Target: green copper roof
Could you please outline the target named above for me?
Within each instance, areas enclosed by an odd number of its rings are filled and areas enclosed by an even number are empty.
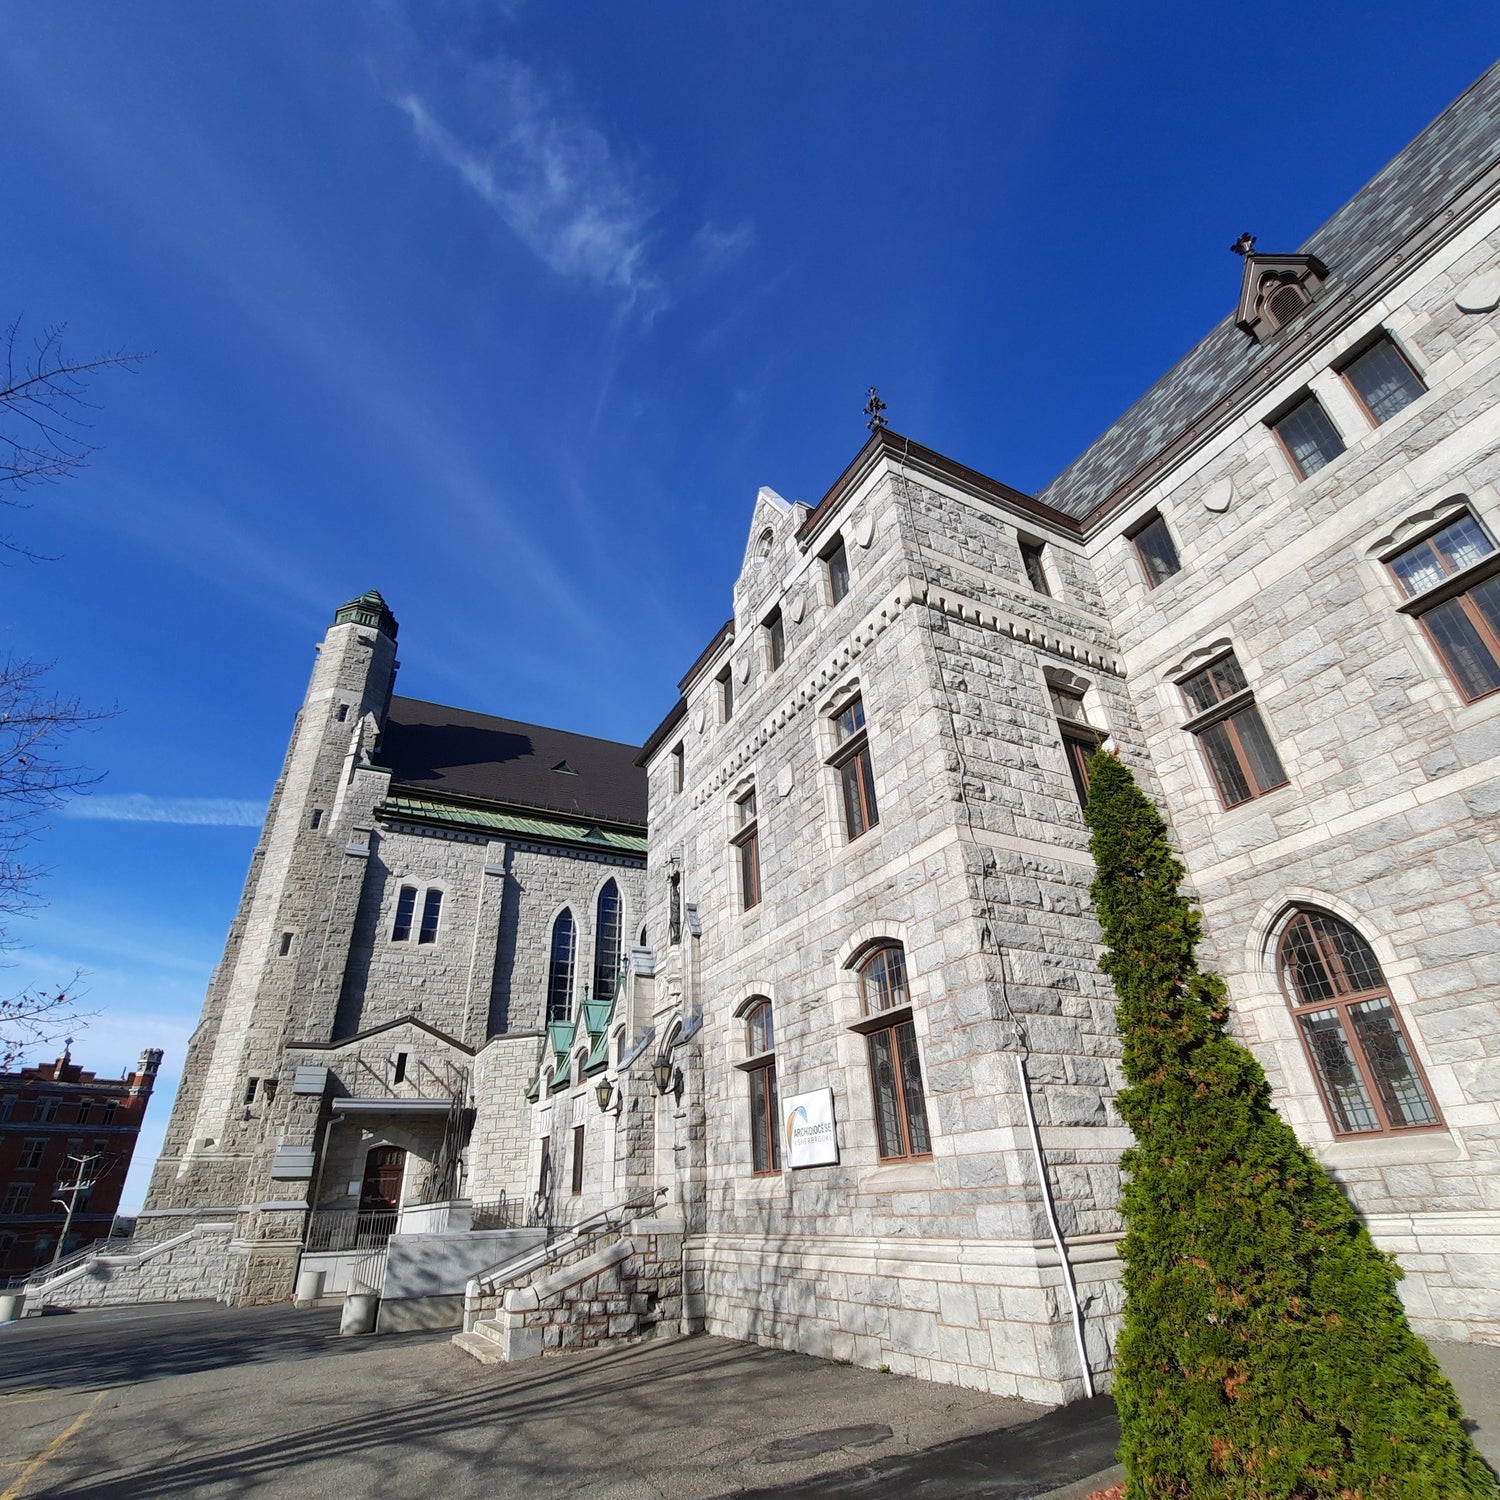
[[[401,792],[387,798],[376,811],[381,815],[410,818],[540,839],[588,845],[644,856],[648,845],[645,836],[602,829],[595,825],[540,813],[522,813],[473,806]]]
[[[364,594],[344,604],[336,611],[334,624],[352,623],[368,626],[381,631],[394,641],[397,636],[397,621],[379,592],[375,590],[369,590]]]

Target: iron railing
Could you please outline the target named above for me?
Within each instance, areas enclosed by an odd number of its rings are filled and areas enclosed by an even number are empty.
[[[509,1198],[503,1192],[497,1200],[472,1203],[471,1212],[471,1230],[485,1230],[514,1229],[528,1227],[528,1210],[524,1200]]]
[[[309,1217],[305,1247],[306,1251],[321,1251],[370,1250],[382,1248],[395,1231],[399,1215],[395,1212],[332,1210],[315,1210]]]

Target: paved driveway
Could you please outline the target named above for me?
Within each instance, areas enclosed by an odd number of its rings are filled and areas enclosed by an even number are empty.
[[[712,1338],[697,1338],[543,1360],[516,1367],[482,1367],[430,1333],[339,1340],[336,1312],[189,1304],[35,1318],[0,1329],[0,1500],[44,1496],[118,1500],[145,1496],[386,1497],[525,1497],[529,1500],[656,1500],[752,1493],[862,1500],[876,1496],[1023,1499],[1100,1470],[1113,1460],[1114,1418],[1108,1399],[1051,1413],[1024,1403]]]

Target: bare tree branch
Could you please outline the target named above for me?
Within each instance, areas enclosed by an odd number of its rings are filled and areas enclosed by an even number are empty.
[[[0,1072],[11,1072],[20,1064],[26,1053],[36,1047],[68,1038],[98,1012],[84,1012],[77,1009],[75,989],[82,973],[75,973],[72,987],[59,991],[33,990],[0,1000]]]
[[[28,341],[17,318],[0,335],[0,505],[24,506],[18,496],[37,485],[55,482],[80,470],[98,449],[88,436],[97,406],[87,398],[90,378],[111,369],[133,371],[147,355],[125,351],[110,352],[86,358],[74,358],[62,347],[66,324],[49,325]],[[0,536],[0,549],[29,558],[35,555],[11,537]]]

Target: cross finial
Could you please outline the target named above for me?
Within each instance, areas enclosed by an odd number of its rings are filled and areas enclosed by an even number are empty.
[[[883,414],[886,409],[886,403],[879,397],[878,388],[871,386],[868,391],[868,398],[863,410],[868,417],[867,428],[872,431],[885,428],[889,425]]]
[[[1253,253],[1256,237],[1248,232],[1244,232],[1230,248],[1233,253],[1242,256],[1248,256]]]

